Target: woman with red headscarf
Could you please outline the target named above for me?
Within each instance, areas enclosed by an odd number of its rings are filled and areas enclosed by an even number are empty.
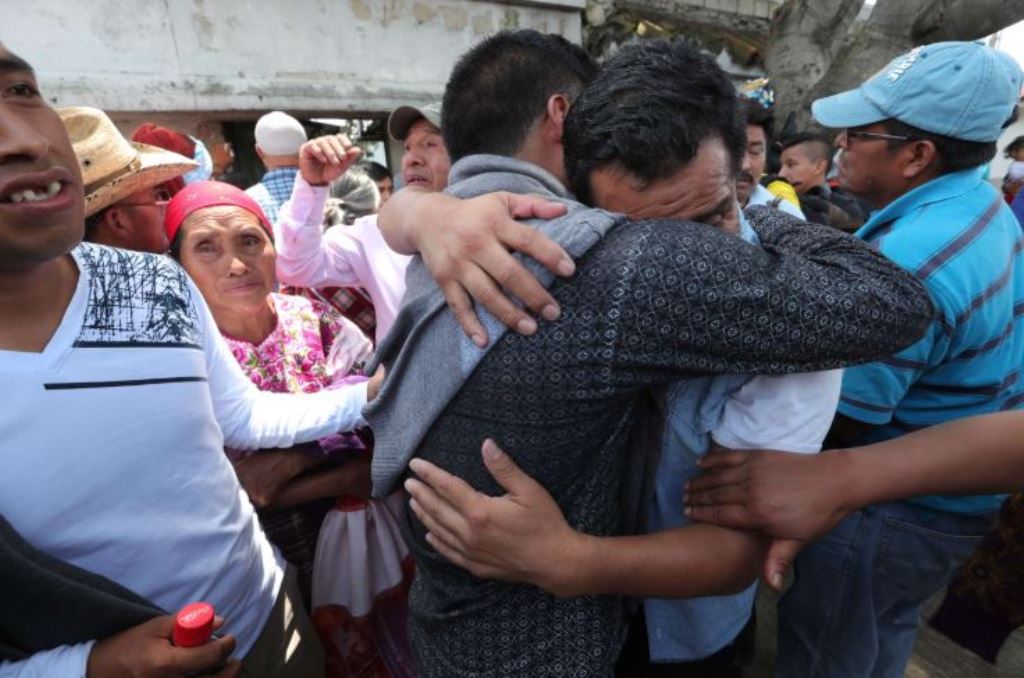
[[[315,624],[327,651],[329,675],[413,675],[412,662],[406,637],[406,595],[412,564],[395,519],[401,498],[369,502],[370,435],[365,431],[333,435],[312,446],[247,455],[228,449],[242,485],[250,495],[269,539],[298,570],[300,588]],[[275,292],[275,254],[270,225],[258,204],[243,191],[226,183],[207,181],[186,186],[168,205],[165,225],[173,257],[179,261],[199,288],[220,330],[246,375],[262,390],[281,392],[312,392],[367,380],[360,371],[373,350],[370,341],[354,324],[322,302]]]

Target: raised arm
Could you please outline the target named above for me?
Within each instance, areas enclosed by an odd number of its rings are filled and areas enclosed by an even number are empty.
[[[275,225],[276,272],[279,282],[302,287],[348,286],[364,284],[358,278],[350,258],[360,251],[358,247],[346,247],[344,241],[345,230],[339,230],[329,238],[323,237],[323,213],[330,182],[342,175],[360,155],[361,151],[352,145],[343,134],[314,139],[302,145],[299,152],[300,173],[296,178],[291,197],[282,207]]]

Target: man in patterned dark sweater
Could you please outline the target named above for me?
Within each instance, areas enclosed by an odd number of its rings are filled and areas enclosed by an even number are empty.
[[[581,206],[567,192],[561,142],[566,111],[593,71],[578,49],[552,36],[520,31],[483,41],[458,63],[446,91],[443,127],[453,160],[451,194],[467,198],[502,188],[515,193],[534,193],[566,203],[568,215],[536,225],[579,261],[575,277],[551,283],[551,292],[564,313],[527,336],[503,335],[493,321],[487,329],[499,336],[482,350],[465,339],[419,260],[410,268],[410,294],[381,355],[391,371],[380,398],[366,412],[379,440],[374,467],[377,492],[386,492],[400,476],[412,451],[490,495],[501,492],[482,464],[478,450],[484,437],[494,437],[552,494],[573,529],[598,536],[621,533],[623,480],[638,471],[626,463],[630,434],[647,388],[696,376],[737,372],[780,373],[820,369],[867,359],[914,340],[930,317],[930,305],[917,282],[853,239],[778,217],[764,218],[759,233],[763,249],[693,222],[635,220]],[[538,588],[480,580],[445,561],[427,542],[423,526],[410,515],[407,532],[419,566],[411,601],[413,638],[424,675],[609,675],[625,633],[620,598],[596,595],[557,598]],[[742,124],[731,93],[688,119],[661,159],[652,159],[650,176],[618,177],[644,185],[664,182],[666,202],[703,180],[726,188],[725,195],[694,216],[726,224],[736,207],[731,188],[743,146]],[[753,576],[734,569],[718,572],[710,558],[699,574],[705,593],[742,588]],[[622,124],[651,125],[649,112],[624,106]],[[587,594],[623,591],[621,583],[595,582]],[[675,43],[665,57],[693,59],[694,50]],[[706,168],[699,176],[679,177],[691,163]],[[511,101],[516,107],[495,109],[492,103]],[[662,571],[670,571],[673,561],[662,558]]]

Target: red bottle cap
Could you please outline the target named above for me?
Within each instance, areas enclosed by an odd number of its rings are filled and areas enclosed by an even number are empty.
[[[176,621],[172,636],[173,643],[179,647],[193,647],[204,644],[210,639],[213,630],[214,612],[213,606],[204,602],[196,602],[186,606],[179,611],[176,617]]]

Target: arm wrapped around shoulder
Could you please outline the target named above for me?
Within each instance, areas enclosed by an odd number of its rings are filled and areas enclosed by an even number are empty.
[[[807,261],[806,276],[808,281],[818,280],[821,284],[820,291],[825,301],[832,297],[839,302],[830,318],[822,318],[821,322],[858,323],[859,346],[850,346],[851,353],[847,357],[857,362],[865,362],[887,357],[918,341],[925,333],[933,319],[934,309],[930,296],[923,282],[913,274],[887,258],[871,245],[853,236],[828,227],[805,223],[781,212],[765,207],[756,207],[746,212],[751,224],[760,237],[762,245],[768,252],[798,254]]]
[[[922,282],[860,240],[827,227],[807,224],[772,208],[749,209],[746,216],[760,237],[761,245],[755,245],[702,224],[680,221],[640,221],[616,229],[606,236],[607,244],[587,269],[608,269],[615,272],[603,294],[619,302],[617,332],[622,355],[662,376],[665,370],[681,370],[681,375],[738,373],[775,374],[816,371],[875,361],[890,356],[921,338],[933,317],[933,305]]]

